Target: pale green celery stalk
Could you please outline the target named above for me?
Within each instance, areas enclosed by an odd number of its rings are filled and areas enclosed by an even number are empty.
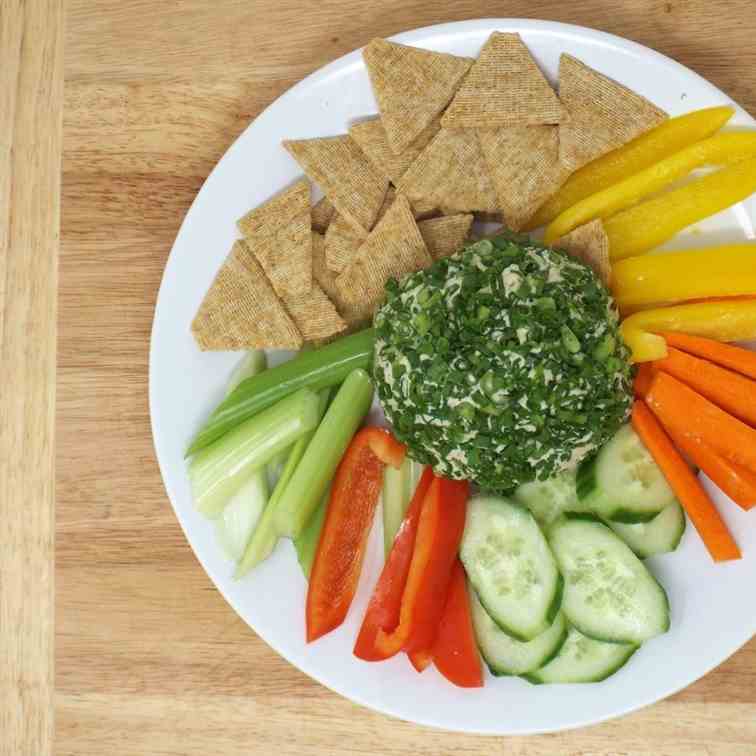
[[[221,547],[225,555],[235,563],[240,559],[268,500],[268,487],[265,469],[255,471],[252,475],[231,498],[216,521],[216,534]]]
[[[384,552],[387,556],[393,544],[394,539],[405,514],[409,501],[408,493],[410,488],[411,462],[406,456],[400,468],[387,465],[384,470],[384,477],[381,501],[383,517]]]
[[[276,523],[279,534],[294,538],[299,535],[320,501],[349,443],[371,406],[373,395],[373,384],[367,373],[362,368],[351,372],[343,383],[326,413],[294,474],[288,483],[276,510]]]
[[[314,429],[304,435],[293,445],[265,509],[239,562],[235,574],[236,579],[243,577],[247,572],[268,557],[275,547],[279,537],[276,525],[276,511],[283,493],[286,488],[315,433]],[[324,389],[319,393],[318,412],[318,421],[322,418],[330,397],[330,389]]]
[[[306,387],[314,391],[339,385],[353,369],[360,368],[367,369],[372,361],[375,336],[372,328],[342,338],[311,351],[303,350],[290,360],[242,381],[230,395],[223,400],[191,442],[185,456],[190,456],[216,441],[238,425],[297,390]]]
[[[253,349],[248,352],[239,362],[235,367],[230,376],[227,385],[226,392],[226,396],[230,395],[243,380],[258,374],[267,369],[267,357],[265,351],[258,349]]]
[[[260,469],[274,457],[315,427],[319,420],[318,408],[319,400],[318,394],[309,389],[301,389],[242,424],[210,446],[197,453],[192,459],[189,466],[189,477],[197,508],[209,518],[217,517],[230,497],[237,492],[255,470]]]
[[[410,488],[409,490],[408,505],[414,494],[425,467],[426,466],[413,460],[410,460],[410,475],[409,484]]]
[[[409,461],[407,457],[398,469],[388,465],[384,468],[384,474],[381,501],[383,520],[384,554],[387,556],[391,548],[407,507],[406,491],[409,474]]]
[[[286,449],[275,457],[267,466],[267,476],[269,485],[271,489],[274,489],[277,483],[280,478],[289,456],[291,449]]]
[[[383,526],[384,536],[384,550],[386,557],[392,546],[422,473],[423,466],[406,456],[402,465],[399,469],[386,465],[384,472],[384,483],[382,493]]]
[[[327,511],[330,489],[328,489],[317,508],[298,537],[293,540],[300,566],[306,579],[309,579]]]
[[[222,550],[227,557],[235,562],[240,558],[255,526],[265,506],[268,496],[268,482],[265,468],[261,468],[251,473],[250,477],[230,499],[216,521],[216,535]],[[227,385],[227,396],[243,380],[259,373],[267,368],[267,357],[263,350],[250,350],[240,361],[233,370]]]
[[[236,366],[229,377],[226,392],[226,398],[245,380],[259,374],[267,369],[267,356],[264,350],[256,349],[249,351]],[[267,467],[267,484],[269,488],[273,488],[281,473],[290,449],[287,448],[271,460]],[[259,472],[255,475],[262,475],[264,472]]]

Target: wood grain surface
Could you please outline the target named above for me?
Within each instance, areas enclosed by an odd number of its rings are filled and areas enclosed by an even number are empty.
[[[148,344],[153,308],[162,270],[181,220],[208,173],[232,141],[261,110],[303,76],[372,38],[438,22],[481,17],[537,17],[598,27],[654,47],[698,71],[756,114],[756,11],[752,1],[563,0],[422,2],[418,0],[226,1],[72,0],[69,4],[66,41],[62,228],[59,304],[56,575],[57,625],[56,652],[57,754],[67,755],[290,754],[628,754],[639,755],[756,754],[756,645],[754,641],[698,683],[666,701],[630,716],[582,731],[523,739],[492,739],[443,733],[389,719],[336,696],[280,659],[235,615],[206,577],[182,535],[162,486],[152,448],[147,401]]]
[[[57,267],[59,231],[61,120],[63,97],[63,3],[53,0],[30,3],[0,0],[0,524],[0,754],[31,754],[42,756],[51,752],[53,725],[53,643],[54,429]]]

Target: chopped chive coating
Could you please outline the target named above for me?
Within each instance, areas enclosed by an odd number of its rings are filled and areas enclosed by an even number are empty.
[[[424,270],[387,285],[387,299],[374,318],[376,334],[374,377],[380,400],[398,438],[409,446],[411,457],[447,477],[472,480],[486,490],[505,493],[532,479],[545,479],[576,464],[608,440],[628,417],[631,400],[631,373],[627,350],[618,334],[618,315],[610,294],[588,267],[559,251],[502,236],[477,242]]]

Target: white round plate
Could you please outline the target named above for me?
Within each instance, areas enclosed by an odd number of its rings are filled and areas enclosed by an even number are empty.
[[[403,654],[379,665],[358,661],[351,652],[358,627],[382,563],[380,516],[373,531],[358,592],[344,626],[310,646],[304,643],[305,584],[290,541],[281,541],[273,556],[241,582],[231,580],[232,569],[216,544],[213,526],[194,510],[182,456],[192,435],[222,396],[224,384],[239,355],[231,353],[201,353],[188,330],[192,317],[236,235],[235,219],[294,181],[302,171],[279,144],[283,138],[305,138],[343,133],[351,121],[377,112],[361,52],[355,51],[324,67],[289,90],[261,114],[234,143],[209,176],[185,218],[165,268],[155,313],[150,356],[150,407],[155,446],[166,489],[192,549],[221,593],[250,627],[287,660],[329,688],[361,704],[403,719],[451,730],[493,734],[529,734],[584,726],[640,708],[687,686],[727,658],[756,632],[756,610],[751,599],[756,572],[756,522],[717,492],[722,513],[738,539],[745,557],[739,562],[714,566],[691,525],[676,553],[652,560],[651,567],[670,595],[673,622],[668,633],[646,644],[619,673],[599,685],[533,686],[520,679],[486,677],[482,690],[460,690],[445,681],[433,668],[418,676]],[[493,30],[519,32],[547,75],[555,81],[560,53],[568,52],[649,98],[673,115],[704,107],[732,102],[724,93],[675,61],[638,44],[587,28],[532,20],[488,19],[429,27],[397,35],[397,42],[473,57]],[[676,239],[673,246],[698,246],[730,239],[752,238],[756,205],[753,198]],[[754,121],[739,107],[733,125],[754,126]]]

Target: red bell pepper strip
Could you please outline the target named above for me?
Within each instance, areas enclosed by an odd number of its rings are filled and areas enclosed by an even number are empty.
[[[363,621],[353,652],[355,656],[366,661],[378,661],[388,658],[383,654],[379,653],[375,647],[375,640],[379,630],[393,631],[399,623],[401,602],[406,583],[416,539],[417,528],[424,500],[434,478],[431,467],[425,467],[374,590]]]
[[[426,650],[422,651],[413,651],[408,653],[408,656],[413,667],[418,673],[422,673],[433,661],[433,654],[432,650]]]
[[[363,561],[367,539],[381,490],[384,466],[388,463],[399,467],[407,450],[384,429],[370,426],[359,431],[352,440],[337,469],[331,491],[326,518],[321,534],[311,573],[306,604],[306,640],[310,643],[339,626],[343,621],[354,597]]]
[[[399,624],[394,631],[379,630],[375,642],[376,650],[387,658],[402,650],[407,652],[422,651],[432,647],[444,607],[452,571],[464,529],[466,508],[469,486],[466,481],[454,481],[436,477],[433,481],[423,503],[411,563],[401,604]]]
[[[483,687],[483,681],[480,657],[471,617],[465,572],[458,557],[454,564],[445,607],[430,656],[438,670],[444,677],[455,685],[465,688]]]

